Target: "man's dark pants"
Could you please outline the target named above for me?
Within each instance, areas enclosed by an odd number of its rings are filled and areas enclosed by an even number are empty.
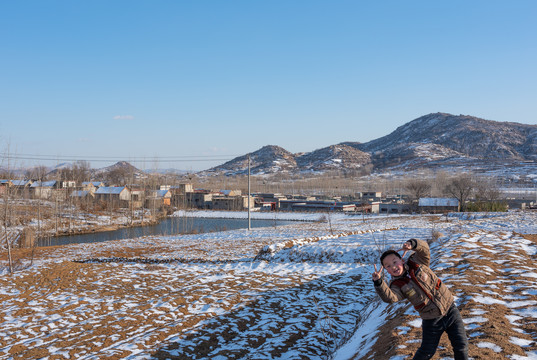
[[[452,345],[454,353],[454,360],[468,360],[468,342],[463,322],[460,313],[455,304],[452,304],[446,315],[441,318],[426,320],[422,320],[422,343],[412,360],[430,359],[435,353],[442,335],[445,331],[447,333]]]

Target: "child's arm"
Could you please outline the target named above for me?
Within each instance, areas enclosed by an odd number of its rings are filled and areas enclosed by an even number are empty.
[[[399,287],[394,286],[393,288],[389,287],[387,283],[382,279],[378,279],[380,280],[374,281],[375,289],[381,300],[387,303],[393,303],[405,299]]]
[[[427,242],[423,240],[411,239],[407,242],[411,242],[411,249],[416,252],[412,255],[411,254],[411,259],[418,264],[422,264],[428,267],[430,266],[430,251],[429,246]]]

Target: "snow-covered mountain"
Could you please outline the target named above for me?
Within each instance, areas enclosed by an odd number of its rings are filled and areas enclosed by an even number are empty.
[[[210,174],[220,174],[233,175],[246,174],[248,170],[248,157],[250,157],[250,171],[254,174],[258,174],[295,171],[297,168],[297,163],[294,155],[288,151],[278,146],[271,145],[267,145],[256,151],[233,159],[221,165],[208,170],[203,173]]]
[[[248,155],[251,159],[251,173],[256,174],[273,174],[279,172],[295,173],[355,170],[369,168],[378,171],[390,169],[413,169],[443,166],[482,166],[514,165],[524,163],[537,163],[537,125],[528,125],[511,122],[497,122],[466,115],[453,115],[445,113],[436,113],[426,115],[411,121],[385,136],[366,143],[348,142],[330,146],[307,153],[293,154],[278,146],[268,145],[255,152],[234,159],[226,163],[203,172],[201,174],[215,174],[234,175],[247,173]]]
[[[537,125],[528,125],[510,122],[501,122],[486,120],[471,116],[463,115],[454,115],[443,113],[436,113],[423,116],[400,127],[388,135],[363,144],[357,143],[345,143],[372,155],[372,160],[376,168],[383,168],[398,165],[412,166],[428,164],[432,165],[442,163],[450,164],[467,163],[530,161],[537,160]]]
[[[309,153],[306,153],[296,157],[297,162],[297,166],[300,171],[315,171],[313,172],[332,170],[357,170],[371,164],[371,155],[348,145],[338,144],[319,149]]]

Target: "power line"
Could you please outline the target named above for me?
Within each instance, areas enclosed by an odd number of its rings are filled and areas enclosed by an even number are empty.
[[[78,156],[64,155],[60,156],[33,154],[20,154],[14,155],[10,154],[8,155],[4,155],[4,159],[11,160],[24,160],[47,161],[79,161],[102,162],[124,161],[139,162],[149,162],[154,161],[171,163],[180,162],[198,162],[221,161],[227,161],[239,156],[241,155],[221,155],[217,156],[203,155],[173,156],[166,156],[162,157],[158,156],[148,157],[126,157],[96,156],[87,157],[85,156]]]

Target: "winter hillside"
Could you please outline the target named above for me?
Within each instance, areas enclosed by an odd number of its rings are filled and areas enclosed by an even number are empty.
[[[449,161],[473,160],[504,161],[536,160],[537,146],[537,126],[505,122],[490,121],[471,116],[436,113],[423,116],[400,127],[388,135],[364,144],[353,144],[362,151],[374,154],[373,162],[380,166],[392,165],[406,160],[424,158],[436,161],[440,160]],[[435,154],[430,157],[428,153]]]
[[[275,173],[281,171],[291,171],[296,169],[296,160],[294,155],[286,150],[278,146],[268,145],[250,154],[250,167],[252,173]],[[207,171],[208,174],[217,173],[224,173],[227,175],[247,174],[248,168],[248,154],[240,157],[236,158],[217,167]]]
[[[347,145],[339,144],[320,149],[297,157],[297,167],[303,171],[320,172],[330,170],[338,170],[343,168],[348,170],[359,169],[371,163],[371,158],[370,154],[366,153]]]
[[[363,216],[292,214],[295,220],[318,220],[284,226],[192,235],[146,237],[89,244],[82,244],[14,251],[16,271],[12,276],[7,273],[6,254],[2,253],[0,283],[0,359],[359,359],[404,359],[418,347],[420,335],[419,320],[406,304],[389,305],[379,302],[373,288],[371,274],[380,251],[415,237],[430,241],[434,269],[455,294],[470,337],[470,354],[473,359],[537,359],[537,266],[534,261],[537,253],[537,212],[510,212],[501,213],[443,216]],[[449,359],[449,348],[444,338],[436,359]],[[254,212],[253,216],[276,216]],[[199,212],[197,216],[208,216],[209,212]]]
[[[293,174],[316,172],[337,171],[344,172],[362,170],[381,172],[400,169],[411,170],[429,168],[447,167],[451,168],[470,167],[481,170],[493,170],[500,165],[504,167],[526,165],[536,169],[537,153],[537,125],[529,125],[512,122],[501,122],[488,120],[466,115],[455,115],[443,113],[432,113],[413,120],[399,127],[389,134],[365,143],[351,141],[329,146],[306,153],[293,154],[278,146],[267,146],[250,154],[252,160],[251,173],[259,175],[274,174],[282,172]],[[247,173],[247,154],[229,161],[224,164],[199,173],[199,175],[234,175]]]

